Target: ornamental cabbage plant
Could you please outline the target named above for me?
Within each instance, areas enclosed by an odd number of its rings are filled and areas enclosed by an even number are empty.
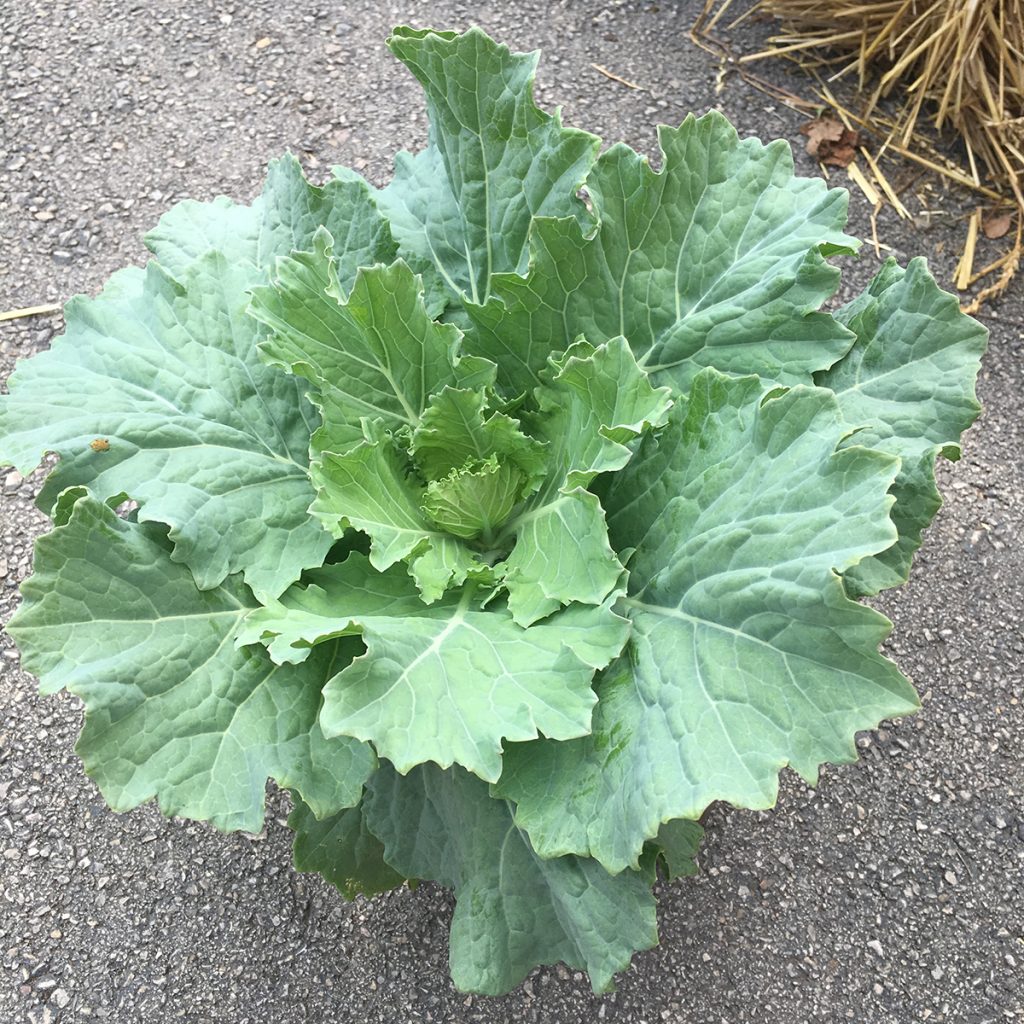
[[[98,297],[68,302],[66,335],[15,371],[0,412],[1,459],[29,474],[48,453],[60,457],[38,496],[55,525],[41,540],[10,631],[45,692],[68,688],[87,708],[78,753],[109,804],[120,812],[155,798],[163,812],[258,832],[268,776],[293,793],[296,866],[320,872],[350,898],[426,878],[455,889],[450,970],[459,989],[500,994],[538,965],[560,961],[587,971],[598,993],[656,938],[653,880],[692,872],[703,810],[719,799],[747,809],[772,806],[784,765],[814,783],[820,763],[854,760],[854,733],[918,707],[913,687],[878,650],[891,624],[860,600],[902,583],[939,501],[933,469],[979,412],[973,388],[986,333],[937,287],[922,260],[885,264],[864,293],[831,313],[820,311],[839,286],[831,257],[854,253],[859,243],[844,233],[847,193],[795,175],[788,144],[744,139],[716,111],[659,130],[659,171],[622,143],[609,148],[533,104],[534,55],[512,53],[475,28],[463,34],[397,28],[389,47],[424,86],[431,125],[426,149],[398,155],[393,180],[380,190],[343,167],[323,186],[310,185],[292,156],[272,163],[263,192],[252,204],[181,202],[146,237],[155,260],[114,274]]]

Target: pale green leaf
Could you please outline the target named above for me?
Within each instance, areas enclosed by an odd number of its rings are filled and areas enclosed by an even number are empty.
[[[324,424],[313,437],[314,461],[311,472],[317,495],[309,510],[336,537],[351,525],[371,536],[373,564],[382,570],[405,558],[425,600],[435,601],[447,587],[461,584],[480,559],[456,538],[440,530],[423,511],[424,487],[410,475],[411,465],[388,432],[409,436],[419,425],[432,395],[451,385],[467,383],[474,389],[492,380],[494,367],[477,359],[459,360],[460,333],[456,327],[431,320],[424,306],[419,280],[404,262],[360,270],[347,300],[340,295],[332,264],[330,237],[321,231],[311,252],[296,252],[278,263],[273,285],[254,290],[252,312],[274,332],[262,350],[276,364],[309,379],[316,387]]]
[[[671,402],[667,388],[654,389],[638,366],[627,344],[620,337],[595,348],[584,341],[576,344],[558,360],[552,360],[545,384],[536,390],[539,413],[532,417],[534,430],[547,444],[548,477],[537,492],[527,498],[502,533],[516,538],[507,562],[506,582],[510,607],[518,623],[528,625],[571,601],[600,605],[617,583],[623,568],[608,542],[604,514],[595,496],[584,490],[596,474],[621,468],[632,457],[631,441],[665,421]]]
[[[409,572],[427,603],[437,600],[448,588],[458,586],[481,564],[479,555],[458,538],[439,529],[423,510],[425,487],[411,475],[407,459],[387,434],[374,427],[368,439],[343,454],[323,453],[311,472],[318,494],[309,511],[339,538],[349,526],[364,531],[372,540],[369,560],[382,572],[401,560],[408,560]]]
[[[423,509],[430,519],[442,529],[458,537],[470,540],[480,538],[482,544],[489,543],[497,530],[506,520],[522,495],[526,484],[525,474],[510,460],[500,461],[493,455],[482,463],[453,471],[446,477],[429,483],[424,492]]]
[[[546,114],[533,103],[532,87],[538,54],[514,54],[475,28],[463,34],[404,28],[395,29],[388,44],[425,88],[430,125],[428,147],[415,157],[403,152],[397,156],[394,179],[378,196],[403,253],[434,262],[453,295],[483,302],[488,298],[493,274],[525,269],[527,240],[531,224],[539,216],[573,216],[586,220],[586,211],[576,194],[594,160],[599,139],[587,133],[562,127],[559,116]]]
[[[536,416],[537,433],[549,442],[549,458],[555,472],[567,486],[587,486],[596,474],[622,469],[634,454],[631,443],[646,432],[665,423],[672,405],[671,392],[667,387],[654,387],[637,363],[624,339],[615,338],[596,347],[586,342],[578,342],[551,363],[551,372],[536,392],[540,415]]]
[[[128,523],[80,488],[61,497],[59,526],[36,543],[35,574],[23,584],[24,601],[8,627],[22,652],[24,668],[39,677],[45,692],[66,688],[84,701],[87,715],[77,751],[111,807],[122,812],[155,797],[164,813],[209,820],[222,829],[261,830],[264,816],[264,789],[268,776],[293,789],[321,816],[354,804],[376,762],[371,748],[347,737],[325,738],[317,722],[323,683],[352,657],[353,642],[325,645],[301,667],[275,665],[261,649],[236,650],[233,634],[256,603],[237,575],[208,590],[198,590],[188,569],[172,561],[165,531],[155,524]]]
[[[308,584],[292,587],[280,600],[252,613],[240,635],[240,643],[267,642],[272,656],[280,661],[304,658],[314,644],[342,635],[359,634],[367,652],[326,684],[320,722],[327,735],[344,734],[369,741],[402,772],[428,760],[445,767],[457,762],[490,782],[500,775],[502,739],[529,739],[541,733],[556,740],[586,734],[595,698],[590,686],[593,673],[616,656],[626,639],[626,622],[607,608],[574,607],[526,630],[516,625],[507,611],[493,602],[485,610],[474,603],[472,587],[425,606],[402,571],[376,572],[364,557],[354,554],[344,562],[307,573]]]
[[[853,336],[818,307],[836,290],[840,272],[826,263],[821,252],[849,252],[859,243],[841,232],[846,219],[847,192],[828,188],[819,178],[795,178],[789,145],[781,140],[765,146],[755,139],[740,140],[726,118],[714,111],[700,118],[688,117],[679,128],[659,127],[662,169],[656,174],[642,156],[620,143],[603,153],[585,183],[600,227],[588,237],[574,220],[536,219],[532,227],[529,273],[495,275],[490,302],[466,305],[477,329],[467,338],[468,349],[497,362],[505,384],[524,390],[536,383],[548,357],[582,335],[594,344],[622,335],[657,381],[685,391],[691,378],[705,365],[736,374],[754,373],[784,383],[809,382],[811,373],[829,366],[848,350]]]
[[[626,968],[634,952],[657,944],[655,907],[647,876],[630,870],[613,877],[593,860],[573,857],[538,858],[527,834],[515,825],[511,803],[490,798],[485,784],[457,768],[444,772],[431,765],[416,768],[404,778],[384,765],[368,786],[366,812],[371,830],[383,841],[388,862],[408,876],[433,880],[454,888],[457,902],[450,935],[450,964],[453,981],[460,990],[496,995],[514,988],[536,965],[560,962],[588,972],[595,993],[610,991],[614,974]]]
[[[898,460],[881,452],[838,446],[849,430],[831,393],[802,386],[764,398],[758,378],[730,379],[706,370],[656,442],[650,437],[633,463],[611,479],[606,501],[615,549],[636,549],[629,562],[629,592],[620,605],[633,623],[627,654],[600,680],[591,736],[581,740],[508,747],[498,793],[518,802],[517,819],[529,832],[540,855],[590,854],[612,871],[636,864],[645,840],[656,836],[663,821],[697,817],[715,799],[750,808],[768,808],[776,799],[778,770],[787,764],[813,782],[821,762],[855,759],[854,733],[917,707],[913,688],[877,650],[890,626],[883,616],[847,598],[838,574],[893,543],[896,534],[888,515]]]
[[[420,280],[404,262],[358,270],[349,297],[342,296],[334,264],[332,237],[322,228],[314,235],[311,252],[296,252],[278,261],[271,285],[253,290],[251,313],[273,332],[261,351],[269,362],[306,378],[315,386],[324,424],[312,442],[316,451],[343,452],[362,438],[361,421],[365,416],[382,421],[391,430],[416,428],[431,395],[446,385],[458,383],[464,375],[457,370],[460,333],[453,325],[434,322],[424,306]]]
[[[602,603],[618,582],[624,569],[609,541],[604,512],[597,497],[580,487],[542,492],[542,499],[512,521],[516,542],[504,565],[504,581],[509,593],[509,606],[516,621],[523,625],[534,623],[572,601],[590,604]]]
[[[474,390],[445,387],[432,398],[412,436],[410,450],[425,477],[432,480],[441,478],[469,463],[483,462],[492,456],[507,458],[526,475],[531,485],[539,481],[545,472],[547,463],[543,443],[522,433],[519,421],[501,412],[487,412],[488,395],[483,388]]]
[[[892,491],[897,500],[891,515],[899,533],[899,541],[885,551],[858,564],[844,577],[852,592],[870,594],[905,583],[924,528],[928,527],[941,501],[934,480],[934,462],[939,453],[958,459],[960,436],[981,411],[973,389],[988,336],[985,327],[961,312],[956,297],[940,290],[920,257],[903,270],[891,259],[859,297],[838,311],[835,317],[857,335],[854,346],[843,360],[816,377],[818,383],[835,391],[844,417],[853,426],[862,427],[849,441],[900,456],[903,462]]]

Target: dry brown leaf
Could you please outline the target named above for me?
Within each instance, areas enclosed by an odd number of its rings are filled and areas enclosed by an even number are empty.
[[[982,225],[982,229],[986,238],[992,240],[1001,238],[1008,234],[1010,230],[1012,222],[1012,215],[1010,211],[1006,211],[999,213],[991,214],[984,219]]]
[[[848,128],[840,121],[828,113],[803,124],[799,130],[808,138],[806,149],[808,153],[824,164],[847,168],[856,157],[859,140],[858,133]]]
[[[835,142],[840,139],[845,129],[843,124],[828,113],[810,120],[799,127],[800,132],[808,137],[808,152],[814,155],[822,142],[827,141]]]

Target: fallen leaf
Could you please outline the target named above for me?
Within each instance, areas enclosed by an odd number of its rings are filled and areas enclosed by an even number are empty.
[[[847,128],[838,120],[828,113],[803,124],[798,130],[808,138],[806,152],[824,164],[847,168],[856,156],[856,150],[860,140],[857,132]]]
[[[1012,215],[1010,211],[992,214],[985,218],[982,225],[982,229],[985,237],[992,240],[1002,238],[1009,232],[1012,221]]]
[[[819,158],[823,163],[841,167],[848,167],[855,158],[856,154],[855,144],[841,143],[830,148],[827,154],[823,156],[819,154]]]
[[[808,137],[808,152],[815,156],[817,149],[823,141],[839,141],[845,129],[842,123],[830,115],[826,114],[811,120],[800,126],[800,132]]]

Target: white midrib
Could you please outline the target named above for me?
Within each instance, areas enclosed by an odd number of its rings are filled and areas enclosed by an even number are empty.
[[[421,663],[428,658],[438,654],[445,642],[459,626],[463,624],[475,590],[475,586],[469,585],[465,589],[451,617],[444,627],[416,657],[404,668],[384,694],[376,699],[375,703],[379,704],[399,686],[408,683],[408,678]],[[415,710],[415,687],[409,686],[408,688],[413,700],[413,713]]]
[[[702,617],[689,614],[677,607],[653,604],[633,598],[623,596],[619,600],[620,604],[663,617],[675,619],[699,626],[705,626],[719,631],[728,633],[747,641],[765,646],[777,654],[785,654],[767,642],[742,631]]]

